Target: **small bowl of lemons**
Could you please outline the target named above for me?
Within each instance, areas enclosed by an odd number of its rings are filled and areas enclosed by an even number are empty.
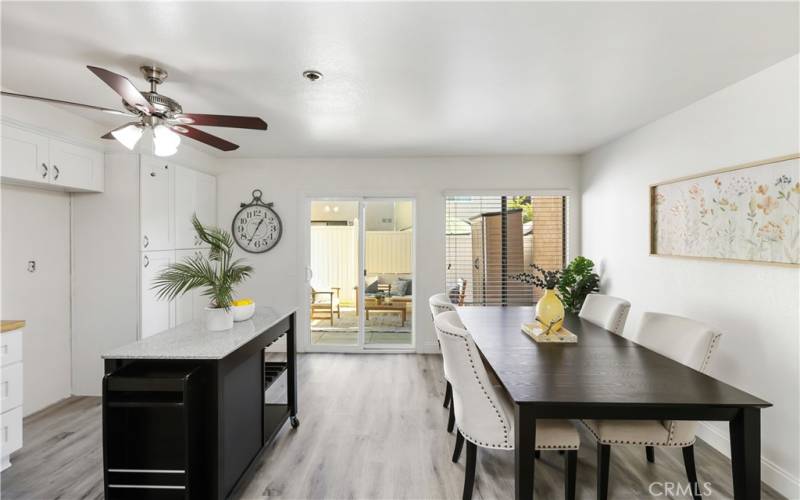
[[[253,299],[242,299],[233,301],[232,305],[232,309],[235,322],[245,321],[249,319],[254,315],[255,309],[255,305]]]

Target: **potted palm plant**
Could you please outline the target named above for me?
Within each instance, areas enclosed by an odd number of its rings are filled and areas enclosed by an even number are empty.
[[[216,227],[204,227],[194,214],[192,223],[199,239],[208,244],[210,248],[208,256],[198,255],[186,258],[183,262],[173,263],[157,275],[153,282],[152,288],[157,291],[157,297],[161,299],[172,300],[194,289],[201,289],[201,295],[209,297],[209,305],[205,308],[206,316],[206,329],[214,331],[232,329],[234,318],[232,307],[233,303],[234,287],[249,277],[253,271],[252,267],[244,263],[242,259],[233,260],[233,249],[234,241],[230,233]]]

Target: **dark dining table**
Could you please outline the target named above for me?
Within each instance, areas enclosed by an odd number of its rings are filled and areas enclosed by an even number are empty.
[[[578,336],[578,343],[538,343],[521,331],[521,324],[533,321],[534,307],[458,307],[459,317],[473,338],[485,361],[492,369],[515,404],[515,499],[532,499],[534,494],[534,448],[537,419],[625,419],[719,421],[729,421],[734,499],[756,500],[760,498],[760,411],[771,404],[595,325],[572,314],[565,315],[564,326]]]

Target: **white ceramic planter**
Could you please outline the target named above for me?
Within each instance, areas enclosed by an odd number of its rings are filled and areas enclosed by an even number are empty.
[[[214,308],[206,307],[205,309],[206,329],[210,331],[219,331],[228,330],[233,327],[234,317],[232,308],[227,309],[221,308]]]

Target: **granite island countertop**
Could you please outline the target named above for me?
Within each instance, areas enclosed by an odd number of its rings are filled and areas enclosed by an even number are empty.
[[[259,335],[296,311],[296,307],[283,310],[277,310],[270,307],[257,307],[254,315],[250,320],[234,323],[233,329],[222,331],[209,331],[205,329],[204,319],[194,320],[151,336],[101,354],[103,359],[221,359]]]

